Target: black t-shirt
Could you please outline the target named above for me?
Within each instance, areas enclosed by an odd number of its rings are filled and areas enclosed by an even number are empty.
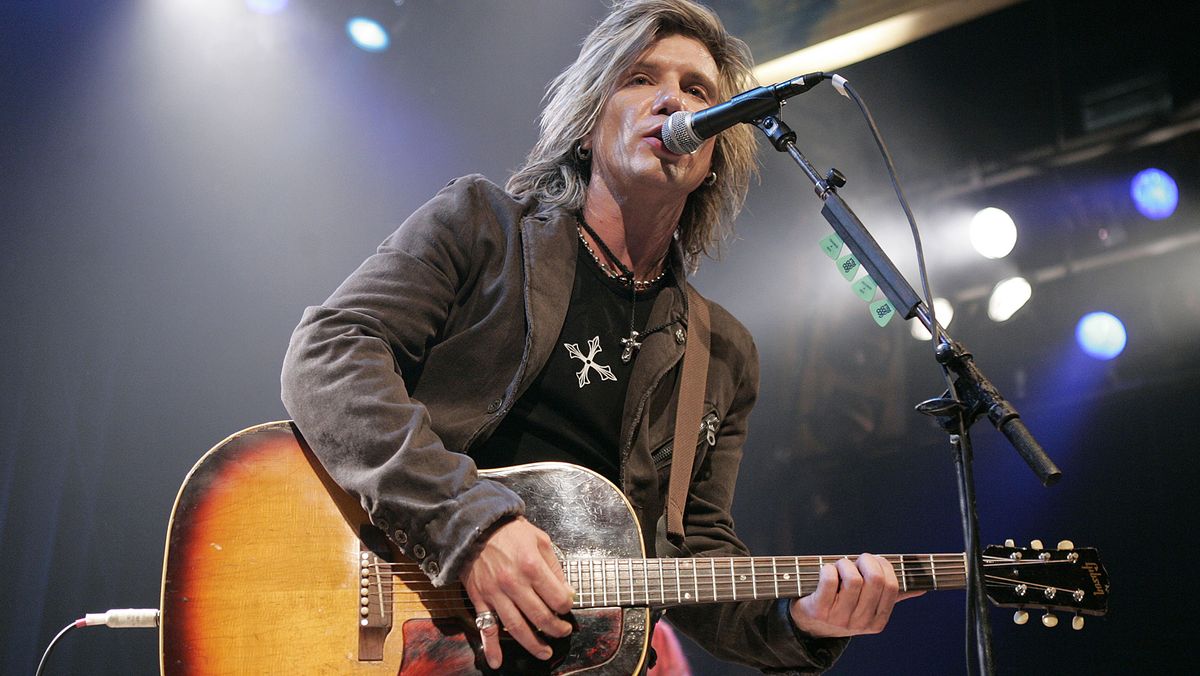
[[[662,287],[670,282],[671,272],[651,288],[631,294],[629,287],[605,274],[591,256],[580,246],[570,304],[556,345],[541,372],[488,440],[471,452],[479,468],[492,468],[539,461],[564,461],[588,467],[620,486],[619,432],[629,377],[636,365],[636,357],[626,364],[620,357],[624,348],[620,341],[630,334],[630,309],[634,306],[635,331],[643,332],[654,301]]]

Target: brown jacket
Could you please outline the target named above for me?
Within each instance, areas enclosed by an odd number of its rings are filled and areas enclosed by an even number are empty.
[[[292,337],[282,375],[284,405],[333,478],[361,501],[373,521],[440,586],[454,580],[480,534],[502,517],[523,513],[523,500],[503,486],[477,476],[469,451],[490,434],[542,369],[560,334],[572,286],[578,244],[574,216],[561,209],[515,198],[478,175],[455,180],[405,222],[321,306],[308,308]],[[758,390],[757,352],[748,331],[722,308],[711,302],[712,336],[704,415],[716,430],[714,445],[700,435],[686,510],[684,547],[691,555],[745,555],[748,551],[735,534],[730,510],[750,411]],[[655,550],[654,530],[665,504],[676,399],[676,379],[687,337],[680,291],[672,286],[660,293],[646,324],[651,327],[678,318],[681,322],[644,339],[628,389],[620,435],[622,487],[640,519],[648,550]],[[718,656],[766,669],[820,669],[829,665],[845,642],[799,640],[781,602],[752,601],[671,609],[672,622]],[[678,279],[684,278],[677,250],[671,258]]]

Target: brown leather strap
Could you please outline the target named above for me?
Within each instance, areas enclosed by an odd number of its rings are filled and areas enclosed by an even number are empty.
[[[688,295],[687,340],[683,361],[673,442],[672,461],[669,483],[667,510],[667,534],[683,537],[683,515],[690,483],[695,453],[696,442],[701,421],[709,359],[711,329],[708,308],[705,302],[690,284],[685,286]]]

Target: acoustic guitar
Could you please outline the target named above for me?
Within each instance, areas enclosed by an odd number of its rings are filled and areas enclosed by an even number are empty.
[[[267,674],[478,674],[488,672],[473,623],[474,612],[461,585],[434,587],[415,561],[402,555],[370,521],[359,503],[333,483],[291,422],[276,422],[249,428],[229,437],[200,458],[181,486],[169,524],[162,582],[160,652],[163,675]],[[536,463],[480,473],[515,490],[526,501],[528,519],[549,534],[559,552],[566,580],[576,593],[570,637],[552,641],[554,657],[538,661],[502,635],[505,672],[525,674],[637,674],[646,659],[651,608],[802,596],[813,591],[821,565],[840,556],[697,558],[646,558],[636,517],[621,491],[597,473],[566,463]],[[1085,615],[1104,615],[1109,591],[1108,578],[1095,550],[1070,546],[1051,551],[1005,545],[985,549],[985,579],[991,600],[998,605],[1073,612],[1077,626]],[[963,553],[889,555],[904,590],[963,589],[966,579]]]

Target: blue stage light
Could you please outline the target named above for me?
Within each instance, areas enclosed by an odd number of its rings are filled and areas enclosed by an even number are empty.
[[[1164,171],[1154,168],[1150,168],[1137,173],[1132,180],[1130,186],[1130,194],[1138,211],[1148,218],[1156,220],[1165,219],[1173,214],[1178,204],[1179,193],[1177,184],[1171,176]]]
[[[1076,327],[1076,340],[1085,353],[1099,360],[1110,360],[1121,354],[1127,343],[1126,329],[1120,319],[1108,312],[1092,312],[1081,318]]]
[[[252,11],[262,14],[274,14],[280,12],[286,7],[288,0],[245,0],[246,6]]]
[[[347,32],[355,44],[362,49],[371,52],[380,52],[388,48],[390,41],[388,33],[381,24],[374,20],[362,17],[354,17],[347,22],[346,28]]]

